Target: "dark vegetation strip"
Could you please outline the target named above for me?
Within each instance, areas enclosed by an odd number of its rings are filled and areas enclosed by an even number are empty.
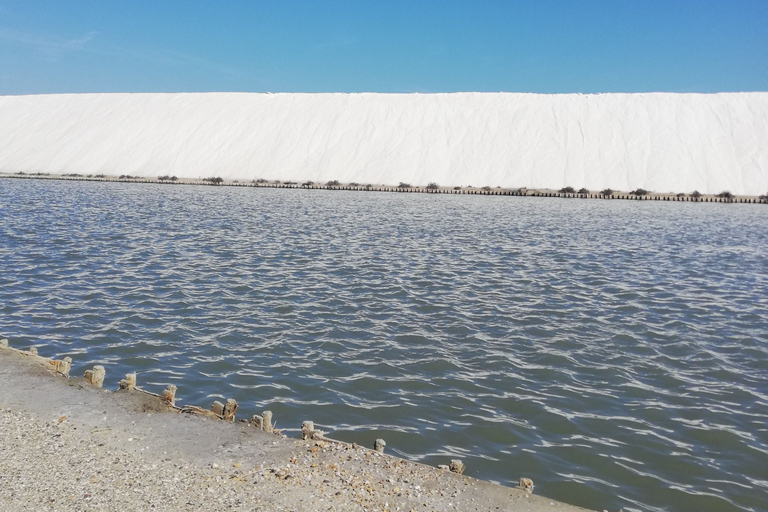
[[[691,193],[656,193],[639,188],[629,192],[615,191],[609,188],[599,191],[591,191],[585,188],[577,190],[569,186],[556,191],[547,189],[507,188],[485,186],[481,187],[464,186],[442,187],[433,181],[425,186],[413,186],[409,183],[401,182],[396,186],[361,184],[354,182],[343,184],[336,180],[331,180],[325,183],[303,182],[257,179],[249,181],[227,181],[217,176],[198,179],[189,179],[166,175],[155,178],[150,178],[127,175],[112,177],[102,174],[90,175],[72,174],[54,175],[47,173],[28,173],[18,172],[13,174],[0,172],[0,177],[27,179],[47,179],[73,181],[90,181],[144,183],[174,185],[199,185],[241,187],[311,189],[380,192],[474,195],[515,196],[584,199],[607,199],[630,200],[736,203],[753,203],[768,204],[768,193],[758,196],[737,196],[728,191],[724,191],[717,194],[702,194],[696,190]]]

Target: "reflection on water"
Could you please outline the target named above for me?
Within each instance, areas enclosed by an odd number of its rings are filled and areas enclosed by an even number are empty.
[[[74,356],[73,375],[96,363],[105,364],[110,388],[128,371],[138,371],[140,385],[156,390],[175,382],[182,402],[206,406],[215,399],[236,397],[245,416],[270,408],[280,428],[297,429],[306,418],[338,438],[368,445],[383,436],[391,453],[435,465],[460,456],[467,462],[469,475],[509,484],[524,475],[535,480],[537,493],[590,508],[617,510],[768,510],[768,225],[768,209],[761,205],[626,202],[502,197],[452,196],[6,180],[0,181],[0,331],[18,346],[50,345],[40,352]]]

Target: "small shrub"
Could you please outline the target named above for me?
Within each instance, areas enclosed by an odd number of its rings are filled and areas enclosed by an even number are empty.
[[[297,183],[298,182],[290,181],[285,181],[284,184],[287,185],[296,185]]]
[[[207,177],[209,178],[204,178],[203,181],[206,181],[213,185],[219,185],[224,182],[223,178],[219,177]]]
[[[482,190],[486,191],[490,191],[491,189],[491,187],[489,186],[484,186],[483,185]]]
[[[733,194],[728,191],[724,191],[716,195],[719,198],[727,199],[729,200],[734,198]]]
[[[401,182],[400,182],[398,186],[398,188],[411,188],[411,186],[409,183]]]
[[[691,196],[692,197],[697,199],[701,197],[702,194],[696,190],[690,194]]]
[[[359,187],[359,184],[355,182],[352,182],[348,184],[350,185],[348,186],[353,187]]]
[[[165,175],[157,177],[158,181],[165,181],[170,180],[170,176],[168,175]]]
[[[460,190],[463,188],[460,186],[456,186],[452,189],[456,190]]]
[[[98,174],[94,177],[99,178],[106,178],[106,175],[102,174]]]
[[[578,194],[589,194],[590,192],[589,190],[585,188],[582,188],[578,190]]]
[[[600,194],[604,196],[612,196],[614,192],[612,189],[608,188],[601,190]]]
[[[341,183],[337,180],[331,180],[326,183],[326,186],[333,187],[339,186],[340,184]]]
[[[640,196],[644,196],[648,194],[648,191],[644,189],[640,188],[637,189],[630,192],[630,195]]]
[[[426,188],[430,190],[435,190],[439,188],[439,185],[435,182],[430,182],[427,186]]]
[[[178,179],[175,175],[171,177],[170,180],[176,182],[174,181],[178,181]]]
[[[312,181],[307,181],[303,183],[302,186],[308,187],[314,185],[314,182]]]
[[[254,183],[262,184],[267,182],[267,180],[262,178],[260,178],[255,180],[254,179]]]
[[[575,193],[575,189],[573,187],[569,186],[562,188],[558,191],[561,193],[564,193],[571,194]]]

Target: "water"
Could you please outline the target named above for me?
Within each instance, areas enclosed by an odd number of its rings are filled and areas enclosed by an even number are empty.
[[[463,457],[469,475],[510,485],[523,475],[535,481],[537,494],[598,510],[768,510],[768,209],[762,205],[705,204],[428,195],[14,180],[0,181],[0,331],[16,346],[39,346],[43,355],[73,356],[75,376],[97,362],[107,367],[107,386],[113,388],[124,373],[137,370],[139,384],[155,392],[174,382],[182,402],[208,407],[214,399],[235,397],[243,418],[270,408],[280,428],[295,429],[307,418],[337,438],[371,446],[375,437],[385,438],[390,453],[434,465]]]

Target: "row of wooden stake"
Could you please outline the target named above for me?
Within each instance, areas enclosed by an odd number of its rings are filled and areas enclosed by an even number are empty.
[[[134,391],[144,393],[158,398],[176,412],[194,414],[234,423],[238,405],[235,399],[227,399],[225,403],[215,400],[209,410],[197,406],[187,405],[180,407],[176,406],[176,394],[177,388],[174,384],[169,385],[159,394],[153,393],[137,386],[136,373],[128,373],[119,383],[118,391]],[[7,339],[0,339],[0,348],[4,348],[31,359],[47,368],[57,375],[69,378],[72,361],[70,357],[66,357],[61,360],[55,360],[39,356],[37,349],[33,347],[26,351],[9,347]],[[249,423],[254,427],[264,432],[281,434],[279,430],[275,429],[272,411],[266,410],[260,415],[254,415]],[[324,432],[315,428],[313,421],[303,421],[300,436],[302,440],[312,440],[346,444],[326,437]],[[106,369],[101,365],[96,365],[84,372],[83,380],[88,384],[98,388],[103,388],[106,373]],[[460,459],[452,459],[450,465],[442,465],[437,467],[462,475],[466,467]],[[387,442],[379,438],[374,441],[374,451],[383,453]]]

